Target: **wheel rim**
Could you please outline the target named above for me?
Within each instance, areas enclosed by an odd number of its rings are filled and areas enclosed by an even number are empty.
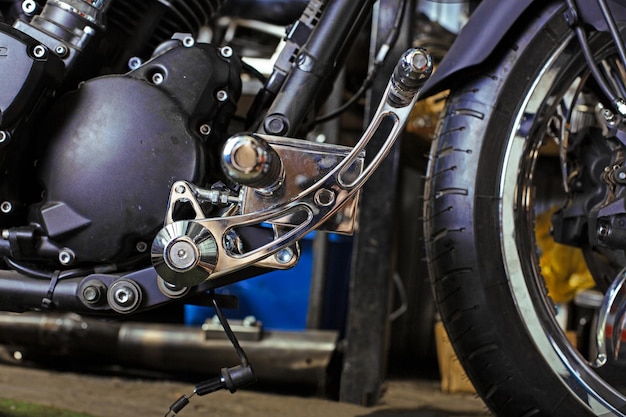
[[[501,243],[505,269],[517,308],[528,333],[550,369],[557,375],[579,401],[596,415],[626,415],[626,397],[614,387],[614,383],[603,379],[581,354],[570,344],[555,317],[554,306],[545,293],[545,283],[541,277],[534,233],[535,204],[534,193],[538,180],[535,176],[540,148],[544,142],[543,136],[531,133],[545,131],[547,117],[555,108],[555,103],[563,102],[563,93],[577,82],[583,82],[585,66],[575,39],[572,34],[560,47],[543,67],[518,112],[512,132],[507,142],[499,187],[501,230]],[[531,262],[521,262],[530,258]],[[530,119],[532,128],[528,129]]]

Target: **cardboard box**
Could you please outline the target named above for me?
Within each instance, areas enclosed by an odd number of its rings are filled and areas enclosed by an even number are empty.
[[[435,333],[437,354],[441,379],[441,390],[445,393],[475,393],[475,389],[463,369],[451,345],[447,334],[441,322],[435,323]]]

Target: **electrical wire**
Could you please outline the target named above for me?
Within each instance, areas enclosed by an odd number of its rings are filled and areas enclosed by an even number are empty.
[[[406,0],[399,0],[392,26],[384,42],[379,49],[365,79],[360,87],[349,100],[336,109],[324,115],[318,117],[314,120],[314,124],[320,124],[337,117],[348,109],[361,98],[370,87],[376,76],[378,71],[385,61],[390,51],[397,41],[400,31],[400,27],[404,18],[406,6]]]
[[[242,65],[242,69],[247,73],[258,79],[262,84],[266,84],[267,80],[267,77],[261,73],[261,72],[251,65],[242,60],[241,61]]]

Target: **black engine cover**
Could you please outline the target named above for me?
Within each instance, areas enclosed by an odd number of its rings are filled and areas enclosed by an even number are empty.
[[[47,119],[40,140],[48,144],[40,161],[40,178],[45,190],[44,202],[37,208],[34,222],[40,223],[50,240],[73,251],[77,262],[118,262],[137,254],[148,247],[154,235],[163,225],[170,189],[175,180],[185,180],[196,183],[203,180],[207,170],[207,159],[204,142],[209,139],[198,134],[197,123],[212,123],[221,116],[219,109],[233,103],[216,103],[214,90],[223,89],[236,96],[237,84],[229,88],[230,64],[219,59],[218,52],[207,46],[203,49],[177,47],[150,61],[141,69],[122,76],[107,76],[85,82],[79,89],[60,99]],[[153,75],[158,70],[165,76],[155,85]],[[185,66],[196,67],[192,72],[176,67]]]

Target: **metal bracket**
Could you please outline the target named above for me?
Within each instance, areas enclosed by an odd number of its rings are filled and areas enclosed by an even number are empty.
[[[176,221],[168,225],[158,233],[152,244],[152,262],[159,275],[166,281],[179,287],[196,285],[257,263],[280,251],[293,245],[308,233],[327,221],[352,199],[389,152],[404,128],[421,88],[432,72],[433,61],[426,51],[420,48],[412,48],[402,56],[389,82],[382,100],[370,124],[354,148],[326,174],[302,191],[289,196],[275,206],[251,213],[222,217]],[[229,243],[242,227],[259,226],[265,223],[284,225],[274,240],[250,250],[235,250]],[[181,190],[192,190],[198,187],[183,181],[174,184],[168,210],[168,218],[178,194],[182,195],[201,213],[200,205],[192,192],[180,193]],[[379,134],[386,138],[379,149],[369,147],[371,139]],[[355,165],[361,162],[363,152],[371,152],[372,158],[364,163],[362,170],[356,170]],[[271,141],[278,142],[281,138],[269,137]]]

